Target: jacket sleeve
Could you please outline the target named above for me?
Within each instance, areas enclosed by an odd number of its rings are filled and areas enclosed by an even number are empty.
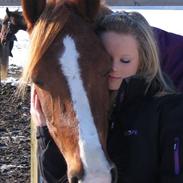
[[[183,96],[181,95],[173,95],[169,96],[164,98],[166,98],[161,112],[160,125],[160,177],[161,183],[183,183]]]
[[[67,180],[66,171],[66,164],[64,159],[62,155],[51,137],[48,130],[46,126],[44,127],[38,127],[37,130],[37,137],[38,145],[37,154],[38,160],[39,176],[45,181],[43,182],[52,183],[63,182]]]

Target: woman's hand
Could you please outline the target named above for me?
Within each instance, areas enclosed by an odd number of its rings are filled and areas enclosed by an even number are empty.
[[[46,126],[46,119],[43,113],[41,106],[40,101],[36,92],[34,84],[33,85],[31,88],[31,104],[30,108],[31,106],[30,110],[31,116],[32,114],[33,122],[34,122],[36,126]]]

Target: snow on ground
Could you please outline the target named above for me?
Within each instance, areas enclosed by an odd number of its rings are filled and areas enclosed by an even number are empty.
[[[18,40],[14,42],[14,47],[12,51],[13,57],[9,57],[10,59],[9,65],[10,64],[15,64],[19,66],[24,66],[26,62],[28,48],[29,42],[29,37],[27,32],[23,31],[19,31],[16,35],[17,39]]]

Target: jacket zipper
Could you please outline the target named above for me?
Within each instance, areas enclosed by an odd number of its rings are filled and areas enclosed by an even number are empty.
[[[175,137],[174,140],[174,148],[173,146],[174,150],[174,171],[175,175],[179,175],[180,171],[180,161],[179,152],[180,148],[179,150],[180,146],[179,148],[180,140],[178,137]]]

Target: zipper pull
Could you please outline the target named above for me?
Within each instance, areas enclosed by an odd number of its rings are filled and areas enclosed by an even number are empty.
[[[111,124],[111,129],[114,129],[114,125],[115,125],[113,121]]]
[[[174,149],[175,152],[177,149],[177,143],[175,141],[174,146],[173,150]]]
[[[180,171],[180,157],[178,156],[180,156],[179,152],[180,154],[179,149],[179,144],[180,142],[178,137],[175,137],[174,140],[174,144],[173,148],[174,152],[174,167],[175,175],[179,175]]]

